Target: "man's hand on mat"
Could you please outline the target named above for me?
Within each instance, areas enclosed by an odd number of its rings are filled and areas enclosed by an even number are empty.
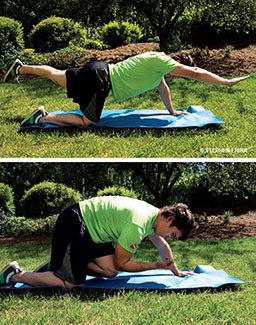
[[[170,115],[177,116],[181,115],[185,115],[189,114],[185,111],[174,111],[174,113]]]
[[[188,271],[180,271],[177,267],[175,262],[174,261],[174,260],[167,261],[169,260],[167,260],[166,262],[162,262],[164,268],[170,269],[174,274],[175,275],[181,277],[183,277],[189,275],[193,275],[193,273]]]
[[[171,270],[174,274],[175,275],[181,277],[187,276],[189,275],[193,275],[193,272],[187,271],[180,271],[177,267],[175,263],[173,262],[170,269],[171,269]]]
[[[180,271],[176,274],[174,275],[181,277],[194,275],[194,273],[193,272],[185,271]]]
[[[230,79],[228,80],[228,84],[226,84],[230,87],[231,87],[242,81],[246,80],[246,79],[250,78],[250,75],[248,75],[246,76],[241,77]]]
[[[155,264],[157,264],[157,268],[168,269],[172,271],[174,275],[181,277],[183,277],[189,275],[193,275],[193,272],[186,271],[182,271],[178,270],[178,269],[174,261],[168,261],[168,260],[165,262],[160,261]]]

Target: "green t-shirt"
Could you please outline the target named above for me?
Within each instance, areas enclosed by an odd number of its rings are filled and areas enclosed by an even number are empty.
[[[135,252],[142,239],[150,235],[154,234],[153,224],[157,216],[159,209],[143,201],[126,197],[118,196],[103,196],[86,200],[79,203],[82,216],[93,241],[97,243],[103,243],[107,242],[118,243],[125,249],[131,253]]]
[[[164,75],[173,71],[177,64],[177,62],[163,52],[145,52],[145,53],[134,56],[116,64],[110,64],[110,77],[112,88],[113,95],[115,100],[120,100],[131,97],[136,96],[149,90],[156,88],[160,83]]]

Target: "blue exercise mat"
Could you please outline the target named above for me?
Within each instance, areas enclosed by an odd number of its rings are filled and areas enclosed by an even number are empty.
[[[166,110],[155,110],[133,109],[107,110],[103,110],[100,121],[92,125],[95,127],[118,128],[152,128],[165,129],[174,128],[197,127],[202,127],[211,124],[221,124],[225,122],[214,115],[203,107],[201,106],[190,106],[186,111],[187,115],[174,116],[170,115]],[[52,124],[43,124],[27,127],[21,127],[20,130],[33,129],[50,129],[63,128],[63,126],[59,126]],[[82,112],[78,110],[63,111],[59,110],[50,113],[57,114],[64,114],[73,113],[82,116]]]
[[[113,290],[129,290],[133,289],[142,290],[183,290],[188,289],[211,288],[217,288],[224,285],[241,284],[245,282],[233,276],[228,275],[225,271],[216,269],[209,265],[199,265],[193,271],[194,275],[190,276],[180,277],[174,276],[172,272],[168,270],[154,270],[139,272],[119,272],[116,277],[107,279],[107,278],[94,277],[88,276],[87,279],[83,285],[79,285],[75,287],[84,290],[92,289]],[[7,287],[0,287],[0,291],[32,289],[53,288],[55,287],[34,287],[20,283],[15,284],[15,285]]]

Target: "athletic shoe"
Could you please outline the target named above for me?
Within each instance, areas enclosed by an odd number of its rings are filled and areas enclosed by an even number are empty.
[[[18,77],[19,73],[19,71],[20,67],[24,64],[18,59],[16,59],[11,66],[5,75],[3,81],[6,82],[10,81],[10,79],[14,77]]]
[[[33,112],[24,119],[21,123],[20,127],[32,126],[35,125],[40,124],[40,120],[43,116],[48,115],[48,114],[44,108],[45,107],[41,106]]]
[[[50,270],[50,262],[46,262],[42,264],[32,271],[35,272],[46,272]]]
[[[0,284],[9,284],[11,283],[11,279],[14,275],[19,273],[23,271],[20,267],[18,263],[15,261],[13,261],[3,269],[0,273]]]

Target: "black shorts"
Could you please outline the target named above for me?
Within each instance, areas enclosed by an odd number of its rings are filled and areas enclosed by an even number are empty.
[[[114,247],[112,243],[106,243],[98,244],[93,241],[86,227],[81,214],[79,204],[75,204],[63,210],[57,219],[53,234],[51,258],[50,267],[50,271],[53,271],[56,276],[63,280],[69,281],[74,284],[81,284],[85,282],[87,271],[87,265],[90,260],[100,257],[114,254]]]
[[[81,110],[85,116],[85,117],[94,122],[98,122],[99,121],[104,104],[105,100],[109,93],[111,88],[111,84],[109,74],[109,67],[107,63],[103,61],[91,61],[79,68],[72,68],[66,70],[67,90],[67,94],[69,98],[73,98],[73,101],[79,104]]]

